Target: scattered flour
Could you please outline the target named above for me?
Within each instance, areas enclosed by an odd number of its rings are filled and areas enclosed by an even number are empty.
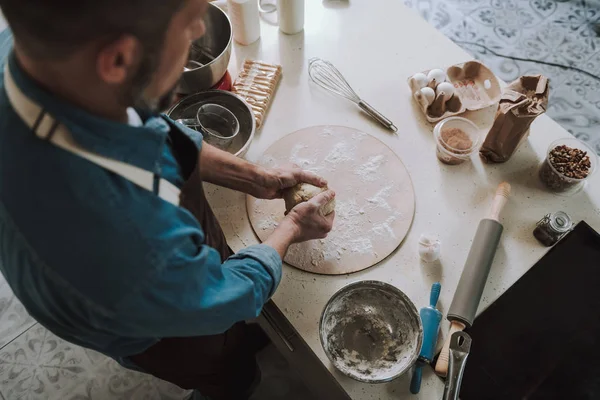
[[[366,219],[364,211],[358,204],[354,198],[346,201],[338,201],[336,205],[336,216],[333,229],[327,239],[308,242],[310,245],[291,246],[287,256],[304,265],[312,264],[313,266],[317,267],[324,261],[337,259],[338,261],[347,252],[355,254],[372,254],[374,249],[372,241],[367,237],[362,237],[365,233],[363,223]]]
[[[354,239],[349,241],[348,244],[350,251],[354,253],[372,253],[373,249],[373,246],[371,240],[367,238],[357,238],[359,239]]]
[[[356,141],[360,142],[366,138],[367,136],[367,134],[363,132],[354,132],[351,137],[354,141]]]
[[[403,216],[392,208],[390,198],[395,184],[380,171],[380,167],[388,161],[385,155],[373,155],[362,164],[357,165],[353,162],[359,152],[359,142],[370,137],[366,134],[358,132],[342,136],[334,128],[326,127],[318,134],[334,144],[328,152],[302,142],[294,145],[291,150],[289,160],[266,155],[261,161],[261,165],[270,166],[291,162],[318,175],[332,177],[336,169],[345,168],[359,178],[351,186],[346,182],[331,182],[331,187],[345,195],[337,197],[336,214],[333,230],[326,239],[312,241],[291,245],[286,259],[289,263],[315,271],[325,271],[323,264],[365,256],[379,258],[374,246],[382,241],[397,239],[394,229],[396,221]],[[258,220],[256,228],[264,233],[276,228],[281,217],[275,209],[267,208],[263,204],[259,208],[264,211]],[[370,192],[363,189],[377,187],[376,191]]]
[[[292,149],[291,154],[289,161],[301,167],[305,168],[312,165],[316,163],[316,158],[305,158],[299,154],[304,150],[309,149],[309,146],[300,143],[295,145]]]
[[[349,146],[346,142],[338,142],[334,147],[330,153],[325,157],[325,161],[329,163],[336,164],[347,161],[352,160],[354,156],[354,149]]]
[[[398,217],[397,215],[393,215],[389,217],[388,216],[387,220],[380,224],[375,225],[371,229],[372,232],[380,236],[384,236],[386,238],[397,238],[391,226]]]
[[[314,265],[312,266],[316,267],[321,264],[325,258],[325,253],[323,250],[323,245],[318,241],[315,240],[306,242],[294,244],[290,246],[287,254],[286,259],[291,259],[295,260],[305,266]],[[317,246],[315,243],[319,243]]]
[[[380,190],[372,197],[366,200],[373,206],[382,208],[388,210],[392,211],[392,208],[386,200],[389,196],[392,186],[390,185],[385,187]]]
[[[345,220],[352,217],[355,217],[361,214],[361,209],[358,205],[355,199],[351,199],[346,201],[340,202],[336,209],[337,211],[336,218],[344,219]]]
[[[383,155],[377,155],[372,157],[365,163],[356,168],[354,171],[355,174],[360,176],[361,179],[366,182],[376,181],[380,176],[378,169],[384,164],[386,160]]]
[[[325,126],[322,130],[320,134],[320,136],[324,137],[331,136],[333,133],[332,127],[329,126]]]
[[[267,230],[271,230],[275,229],[278,225],[278,221],[271,214],[263,219],[261,219],[258,223],[258,229],[265,231]]]

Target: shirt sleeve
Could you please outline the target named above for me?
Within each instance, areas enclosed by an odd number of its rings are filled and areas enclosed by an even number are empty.
[[[222,263],[217,250],[205,245],[197,246],[192,242],[178,248],[169,261],[167,267],[160,271],[141,287],[140,293],[132,294],[121,308],[119,320],[124,321],[122,333],[131,337],[176,337],[209,335],[223,333],[236,322],[257,317],[268,299],[272,296],[281,279],[282,262],[280,256],[272,247],[263,244],[251,246],[237,253]]]

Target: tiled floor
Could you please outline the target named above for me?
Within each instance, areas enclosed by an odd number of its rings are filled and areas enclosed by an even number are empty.
[[[75,400],[93,399],[97,400],[120,399],[125,400],[148,399],[180,400],[188,393],[177,387],[147,375],[123,369],[114,361],[98,353],[72,345],[58,338],[38,324],[31,324],[31,320],[24,312],[15,318],[23,321],[18,328],[11,330],[10,334],[0,336],[0,340],[5,344],[0,350],[0,396],[5,400],[21,399],[26,400],[66,399]],[[4,289],[2,301],[19,302]]]
[[[501,78],[509,82],[522,75],[542,73],[551,78],[551,92],[548,114],[574,135],[587,142],[600,154],[600,80],[578,72],[527,62],[510,60],[496,56],[477,45],[483,45],[500,54],[540,60],[577,67],[598,76],[600,70],[600,0],[402,0],[410,7],[415,9],[436,28],[487,65]]]
[[[119,364],[99,353],[73,345],[57,337],[32,320],[12,293],[0,273],[0,400],[180,400],[186,398],[189,392],[148,375],[124,369]],[[263,381],[252,399],[258,400],[305,400],[311,396],[299,378],[289,367],[286,361],[271,344],[257,356],[263,375]]]
[[[27,313],[23,306],[21,304],[14,296],[9,286],[0,275],[0,349],[32,326],[35,322]]]

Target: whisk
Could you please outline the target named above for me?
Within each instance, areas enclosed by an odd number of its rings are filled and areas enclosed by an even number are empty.
[[[393,122],[384,116],[366,102],[359,97],[343,76],[330,62],[317,58],[311,58],[309,61],[309,75],[312,81],[323,88],[331,92],[347,99],[353,102],[357,105],[370,116],[386,128],[391,130],[397,133],[397,129]]]

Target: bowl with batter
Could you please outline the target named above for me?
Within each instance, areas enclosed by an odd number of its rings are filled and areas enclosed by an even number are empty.
[[[386,283],[377,281],[361,281],[346,286],[333,295],[323,310],[319,327],[321,344],[327,356],[335,367],[344,374],[359,381],[369,383],[379,383],[391,381],[406,372],[416,361],[422,345],[423,333],[421,321],[415,305],[404,293],[395,287]]]

